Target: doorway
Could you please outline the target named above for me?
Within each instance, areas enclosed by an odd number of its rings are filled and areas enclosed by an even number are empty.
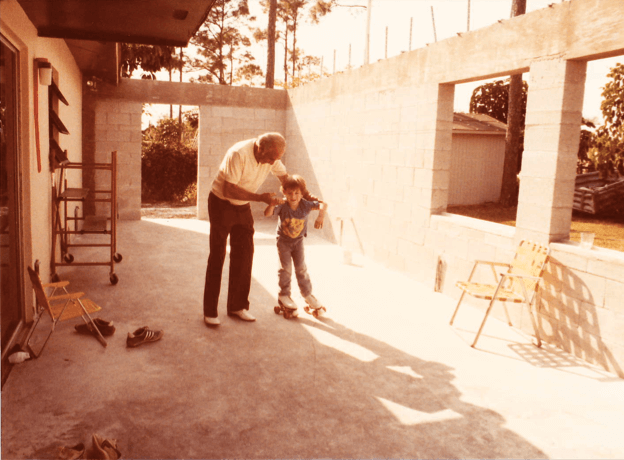
[[[2,355],[6,356],[7,348],[13,341],[14,336],[23,318],[21,278],[20,235],[20,203],[19,196],[20,182],[18,138],[17,81],[17,50],[0,34],[0,199],[0,273],[1,293],[0,297],[1,319],[1,339]],[[5,381],[5,370],[8,366],[2,365],[2,381]]]

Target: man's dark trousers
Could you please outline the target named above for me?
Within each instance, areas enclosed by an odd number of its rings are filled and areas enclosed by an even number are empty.
[[[210,252],[208,260],[204,296],[204,316],[213,317],[218,317],[218,305],[228,234],[230,238],[230,262],[228,292],[227,311],[229,313],[243,309],[249,309],[249,298],[254,249],[253,237],[254,233],[254,222],[249,204],[237,206],[210,193],[208,201],[208,206],[210,226]]]

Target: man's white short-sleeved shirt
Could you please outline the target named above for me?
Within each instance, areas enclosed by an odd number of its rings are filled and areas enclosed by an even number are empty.
[[[223,188],[226,181],[242,188],[252,193],[256,193],[262,184],[266,179],[269,173],[279,176],[287,174],[286,168],[280,160],[275,161],[274,165],[258,163],[254,155],[254,145],[256,138],[235,143],[227,152],[219,168],[218,174],[212,185],[212,192],[221,199],[230,201],[233,205],[243,205],[249,203],[249,201],[242,201],[224,197]]]

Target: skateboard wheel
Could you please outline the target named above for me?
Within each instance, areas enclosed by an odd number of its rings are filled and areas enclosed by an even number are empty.
[[[306,313],[310,313],[310,309],[307,305],[306,307],[305,305],[304,310]]]
[[[291,317],[291,313],[285,310],[284,311],[284,317],[285,319],[289,319]]]
[[[274,310],[275,314],[279,314],[280,312],[280,307],[276,306],[275,305]]]

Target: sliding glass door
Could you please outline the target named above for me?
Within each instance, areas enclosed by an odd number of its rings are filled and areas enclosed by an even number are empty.
[[[20,275],[21,271],[20,252],[20,223],[19,194],[20,184],[18,147],[17,70],[17,51],[4,37],[0,35],[0,158],[0,276],[1,338],[2,352],[9,343],[22,318]]]

